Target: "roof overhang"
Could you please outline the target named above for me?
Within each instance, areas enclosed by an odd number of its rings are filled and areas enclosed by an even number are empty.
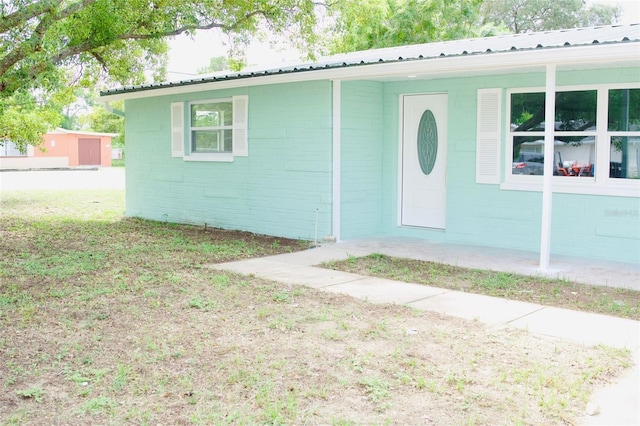
[[[543,69],[546,65],[555,64],[559,70],[611,67],[631,67],[640,66],[640,41],[625,41],[627,42],[603,43],[575,46],[545,47],[512,51],[472,53],[453,56],[399,59],[394,61],[374,63],[347,64],[321,67],[303,66],[280,72],[264,71],[226,76],[222,79],[210,78],[185,82],[160,84],[119,89],[111,93],[102,93],[100,98],[101,102],[182,94],[242,87],[320,80],[368,80],[391,81],[405,80],[409,76],[425,79],[431,79],[456,76],[470,76],[524,72]]]
[[[83,136],[107,137],[115,137],[119,135],[118,133],[111,133],[93,132],[89,131],[71,130],[60,128],[56,128],[56,129],[47,133],[47,135],[64,134]]]

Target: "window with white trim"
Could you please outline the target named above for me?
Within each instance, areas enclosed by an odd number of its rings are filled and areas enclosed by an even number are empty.
[[[189,133],[190,139],[190,153],[232,153],[232,104],[231,100],[224,100],[226,101],[190,103],[190,110]]]
[[[618,179],[639,179],[640,149],[640,89],[616,89],[608,91],[608,107],[607,140],[610,158],[609,178]]]
[[[598,194],[637,197],[640,192],[640,83],[618,83],[610,84],[557,87],[555,102],[556,112],[553,127],[554,144],[553,167],[553,187],[556,192],[583,194]],[[478,89],[476,160],[476,182],[482,184],[499,184],[501,189],[514,190],[541,191],[544,159],[545,107],[544,87],[507,89],[504,99],[506,103],[505,109],[501,108],[501,88]],[[505,117],[504,138],[494,129],[501,121],[501,117]],[[504,156],[500,153],[504,147]]]
[[[587,178],[594,177],[597,133],[596,123],[597,119],[597,90],[577,90],[573,91],[557,91],[555,99],[554,144],[553,172],[554,176]],[[544,133],[547,125],[544,121],[545,117],[545,92],[510,92],[509,111],[510,123],[508,133],[509,152],[511,153],[511,176],[543,175],[543,164],[547,160],[544,156]]]
[[[247,129],[248,107],[248,96],[236,96],[229,98],[198,101],[186,103],[180,102],[171,104],[172,156],[181,157],[186,161],[233,161],[234,156],[248,156]]]

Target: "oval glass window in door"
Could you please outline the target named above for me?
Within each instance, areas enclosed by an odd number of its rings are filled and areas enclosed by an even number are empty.
[[[438,137],[436,121],[434,115],[430,110],[426,110],[421,117],[418,128],[417,137],[418,160],[422,171],[425,175],[429,175],[432,171],[434,167],[437,155],[438,143]]]

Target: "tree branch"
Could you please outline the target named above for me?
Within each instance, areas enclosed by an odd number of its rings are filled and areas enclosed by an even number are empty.
[[[54,9],[50,8],[37,26],[29,39],[21,43],[21,45],[13,50],[0,61],[0,78],[2,78],[8,70],[31,53],[35,52],[41,49],[42,41],[46,32],[55,22],[59,21],[84,8],[96,2],[98,0],[83,0],[72,4],[57,14],[51,13]]]
[[[145,34],[143,34],[132,32],[120,35],[117,39],[120,40],[145,40],[162,38],[167,37],[176,36],[181,34],[187,31],[196,30],[207,30],[215,28],[224,28],[224,25],[216,22],[207,25],[197,26],[184,26],[170,31],[156,32]],[[98,47],[103,47],[101,46],[95,46]]]
[[[160,39],[178,35],[189,31],[219,28],[226,32],[232,32],[241,30],[243,24],[260,15],[267,19],[274,14],[266,9],[249,11],[239,16],[235,20],[228,24],[220,22],[207,22],[208,19],[174,28],[170,28],[163,30],[149,30],[145,27],[144,22],[137,22],[134,28],[123,34],[116,35],[108,39],[102,39],[88,38],[72,45],[63,46],[58,50],[47,55],[43,54],[38,58],[33,58],[36,62],[29,65],[16,66],[23,60],[42,50],[42,43],[49,28],[57,22],[90,5],[98,0],[78,0],[59,12],[52,5],[40,21],[29,38],[0,59],[0,94],[10,94],[34,79],[52,65],[58,65],[68,59],[83,53],[89,53],[103,68],[107,67],[107,62],[100,52],[94,52],[100,48],[107,47],[119,41],[136,41]],[[50,0],[42,0],[43,3]]]
[[[2,21],[0,21],[0,33],[3,33],[26,22],[31,19],[42,14],[51,12],[58,3],[56,0],[43,0],[39,2],[33,3],[23,8],[19,8],[16,12],[2,17]]]

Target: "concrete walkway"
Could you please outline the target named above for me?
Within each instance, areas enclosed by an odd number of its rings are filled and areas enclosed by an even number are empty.
[[[217,269],[252,275],[285,283],[308,286],[326,291],[346,294],[375,303],[394,303],[462,318],[480,321],[492,326],[521,328],[537,334],[592,345],[602,344],[615,347],[624,347],[633,351],[636,364],[617,382],[595,394],[592,400],[600,406],[599,415],[583,417],[582,425],[640,425],[640,322],[631,320],[473,294],[409,283],[405,283],[320,268],[314,266],[326,261],[377,253],[383,253],[393,256],[435,261],[461,266],[533,275],[537,275],[537,256],[531,253],[431,242],[423,240],[383,238],[325,245],[301,252],[213,265]],[[640,289],[640,266],[620,263],[586,261],[569,257],[554,257],[548,274],[591,284]]]

